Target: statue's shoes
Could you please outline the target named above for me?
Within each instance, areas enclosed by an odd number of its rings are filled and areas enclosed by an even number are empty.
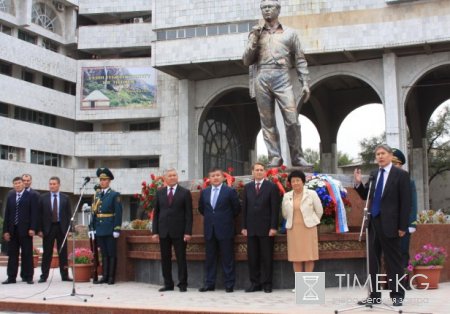
[[[276,167],[280,167],[283,163],[283,159],[280,157],[273,157],[271,161],[268,165],[269,168]]]

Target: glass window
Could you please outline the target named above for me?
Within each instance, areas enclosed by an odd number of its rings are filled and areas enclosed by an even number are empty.
[[[159,167],[159,157],[151,157],[147,159],[142,159],[130,160],[129,162],[130,168],[144,168],[155,167]]]
[[[31,72],[24,70],[22,70],[22,80],[29,82],[31,82],[31,84],[34,80],[34,74]]]
[[[34,164],[46,165],[47,166],[60,167],[61,165],[61,155],[47,152],[43,152],[39,151],[31,150],[30,158],[30,162]]]
[[[229,27],[230,33],[237,33],[238,26],[236,25],[238,24],[230,24]]]
[[[0,73],[5,75],[12,76],[12,66],[11,64],[0,61]]]
[[[54,79],[44,75],[42,77],[42,86],[49,88],[54,88]]]
[[[206,36],[206,27],[196,27],[196,37],[202,37]]]
[[[22,30],[19,30],[18,34],[18,38],[25,41],[30,43],[35,44],[37,43],[37,36],[32,35]]]
[[[176,39],[176,35],[177,31],[175,30],[169,30],[166,32],[167,38],[167,40],[171,40]]]
[[[249,23],[247,22],[242,22],[244,23],[239,23],[238,26],[238,31],[239,33],[248,32],[249,30]]]
[[[42,46],[47,49],[52,51],[57,52],[58,50],[58,44],[51,40],[46,38],[44,38],[43,41]]]
[[[157,121],[152,121],[137,123],[131,123],[129,127],[129,130],[132,131],[140,131],[159,130],[160,128],[160,122],[159,120]]]
[[[186,38],[191,38],[195,37],[195,28],[187,28],[186,31]]]
[[[36,24],[50,31],[55,32],[57,31],[56,23],[58,23],[58,18],[56,14],[49,6],[44,3],[35,3],[32,7],[32,17],[31,21]]]
[[[64,82],[64,92],[71,95],[76,95],[76,84],[71,82],[65,81]]]
[[[166,40],[166,31],[157,31],[157,40],[160,41]]]
[[[1,24],[0,25],[0,30],[3,34],[4,33],[8,35],[11,35],[11,28],[5,25]]]
[[[207,28],[208,36],[213,36],[218,34],[218,29],[217,25],[212,25],[214,26],[208,26]]]
[[[185,38],[185,29],[180,29],[178,30],[177,31],[177,38]]]
[[[229,30],[229,25],[219,25],[218,28],[218,33],[221,34],[219,35],[228,34]]]
[[[8,117],[9,113],[9,108],[8,104],[2,103],[0,101],[0,116],[7,117]]]

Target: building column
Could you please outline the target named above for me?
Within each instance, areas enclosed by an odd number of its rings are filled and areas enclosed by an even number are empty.
[[[383,55],[384,90],[385,123],[386,127],[386,141],[389,146],[396,147],[405,153],[407,150],[407,142],[406,121],[404,107],[400,101],[400,97],[397,73],[397,58],[395,53],[388,53]]]
[[[196,142],[195,135],[197,130],[197,126],[194,126],[195,120],[194,95],[195,97],[195,82],[185,79],[179,81],[178,110],[178,173],[180,181],[186,181],[194,178],[195,174],[195,156],[197,153],[196,145],[193,144]]]
[[[337,156],[337,147],[336,143],[332,143],[331,146],[331,152],[329,153],[321,153],[320,155],[321,163],[320,161],[321,167],[321,172],[324,173],[336,174],[337,172],[337,161],[338,163]]]
[[[410,170],[411,179],[415,181],[417,196],[417,207],[419,212],[427,208],[426,203],[426,199],[424,193],[425,189],[428,185],[424,172],[423,153],[423,148],[413,148],[411,152],[411,156],[409,162],[408,162]]]

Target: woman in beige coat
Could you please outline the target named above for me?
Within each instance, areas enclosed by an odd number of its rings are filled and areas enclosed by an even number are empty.
[[[323,208],[320,199],[316,192],[305,187],[305,174],[299,170],[293,170],[287,178],[292,187],[292,191],[286,193],[283,198],[282,205],[282,214],[286,221],[287,236],[288,256],[288,261],[293,262],[294,272],[312,272],[314,268],[314,261],[318,259],[318,237],[317,226],[320,222],[323,212]]]

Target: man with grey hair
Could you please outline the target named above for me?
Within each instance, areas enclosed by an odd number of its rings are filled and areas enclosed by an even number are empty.
[[[310,94],[308,82],[309,76],[306,60],[303,53],[298,35],[295,31],[280,24],[278,18],[281,7],[278,0],[262,0],[260,6],[265,23],[263,26],[255,26],[250,33],[247,45],[243,55],[244,64],[251,67],[251,71],[254,76],[254,86],[250,86],[250,91],[254,88],[258,109],[260,114],[261,126],[265,143],[267,147],[270,161],[269,168],[283,165],[279,134],[276,124],[275,113],[275,103],[277,103],[281,111],[285,123],[287,141],[289,146],[292,166],[310,166],[304,158],[301,146],[301,138],[300,125],[298,119],[298,112],[289,72],[291,68],[295,67],[299,79],[303,86],[302,91],[302,98],[304,102],[308,101]]]
[[[387,144],[381,144],[375,148],[375,157],[379,169],[371,172],[369,181],[373,182],[369,191],[369,184],[362,185],[361,169],[355,169],[354,174],[355,188],[361,198],[370,200],[369,215],[369,253],[370,293],[367,299],[357,303],[360,305],[377,304],[381,303],[381,292],[378,286],[377,273],[379,275],[382,252],[385,261],[391,298],[394,306],[401,306],[405,295],[405,287],[401,285],[404,275],[401,252],[401,238],[405,235],[408,225],[409,213],[411,209],[411,193],[409,173],[392,165],[393,151]]]
[[[187,241],[191,240],[193,219],[192,206],[192,197],[190,191],[179,185],[177,171],[172,168],[164,171],[164,179],[167,186],[157,191],[153,222],[153,239],[158,240],[159,238],[161,257],[161,264],[164,281],[164,286],[158,290],[161,292],[174,290],[174,282],[172,278],[172,245],[175,252],[178,270],[178,278],[179,282],[178,287],[181,292],[187,292],[187,280],[188,276],[187,272],[186,251]]]

